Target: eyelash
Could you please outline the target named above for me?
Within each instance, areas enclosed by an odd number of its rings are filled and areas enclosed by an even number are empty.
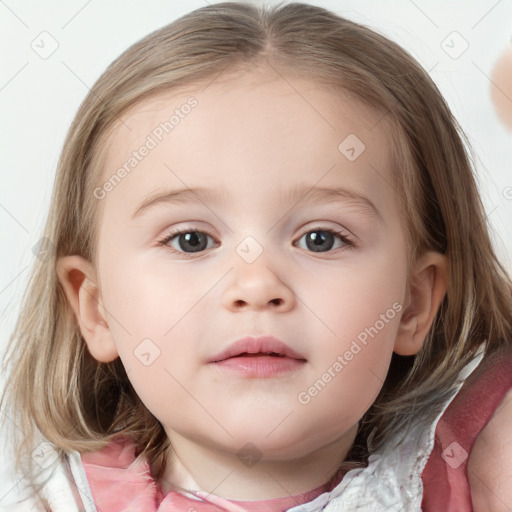
[[[195,253],[189,253],[178,251],[167,244],[178,235],[196,232],[205,234],[209,236],[213,239],[216,239],[211,233],[205,230],[199,230],[186,228],[173,231],[167,234],[162,238],[158,240],[158,245],[170,250],[175,253],[182,255],[189,258],[196,258]],[[348,249],[356,247],[354,241],[342,231],[337,231],[333,229],[319,226],[308,230],[301,235],[298,239],[299,240],[305,235],[311,232],[318,231],[322,231],[332,233],[337,236],[345,245],[345,247],[337,249]],[[333,250],[327,251],[325,253],[333,252]],[[205,251],[198,251],[199,254]],[[322,254],[321,252],[317,254]]]

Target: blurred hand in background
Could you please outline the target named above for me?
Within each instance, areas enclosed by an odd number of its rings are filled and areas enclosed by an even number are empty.
[[[495,86],[491,86],[491,97],[496,111],[500,119],[508,130],[512,132],[512,38],[497,61],[492,72],[492,80]]]

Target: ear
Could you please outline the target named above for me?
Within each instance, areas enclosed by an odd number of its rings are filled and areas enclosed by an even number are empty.
[[[118,356],[118,352],[105,317],[105,311],[102,305],[93,265],[81,256],[72,255],[59,258],[57,265],[57,274],[78,323],[82,335],[92,356],[100,362],[109,362],[115,360]]]
[[[398,355],[414,355],[420,350],[432,324],[439,307],[446,293],[448,275],[447,260],[445,255],[432,251],[426,251],[417,261],[409,279],[406,300],[406,305],[401,318],[394,349]]]

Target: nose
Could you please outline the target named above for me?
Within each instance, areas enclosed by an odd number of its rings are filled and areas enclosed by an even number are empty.
[[[229,275],[231,280],[224,292],[223,301],[224,306],[231,311],[236,312],[248,310],[264,310],[269,309],[284,312],[288,311],[294,307],[296,298],[289,286],[278,276],[274,270],[268,266],[269,261],[261,257],[251,264],[241,260],[235,263],[235,267]]]

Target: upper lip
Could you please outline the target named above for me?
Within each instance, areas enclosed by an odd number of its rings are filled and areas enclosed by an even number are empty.
[[[209,362],[216,362],[237,356],[243,353],[255,354],[260,353],[273,353],[277,355],[296,359],[305,360],[305,358],[286,344],[280,340],[271,336],[265,336],[259,337],[247,336],[236,341],[220,352],[211,357]]]

